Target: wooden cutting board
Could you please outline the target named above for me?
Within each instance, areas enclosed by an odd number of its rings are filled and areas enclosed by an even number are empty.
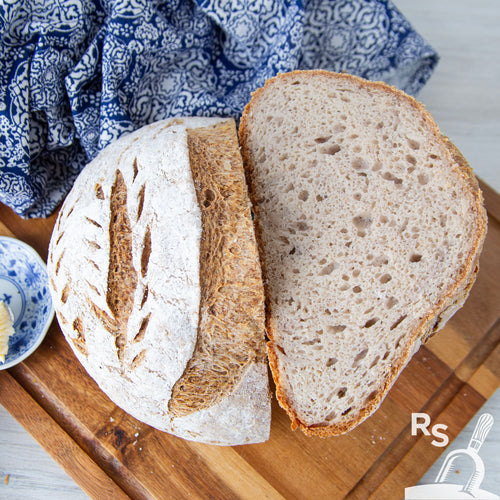
[[[383,499],[404,498],[404,488],[415,485],[444,449],[432,445],[433,436],[411,435],[411,412],[424,412],[430,415],[432,424],[445,424],[451,442],[500,384],[500,195],[482,183],[489,216],[489,230],[480,263],[481,270],[465,307],[455,315],[441,332],[419,350],[388,395],[378,412],[349,434],[327,439],[305,437],[300,431],[291,432],[288,418],[274,400],[271,438],[267,443],[234,447],[218,447],[188,442],[153,429],[129,416],[111,402],[98,388],[73,355],[55,320],[40,348],[24,362],[0,373],[0,402],[68,473],[90,497],[98,499],[138,498],[291,499],[364,499],[369,497]],[[4,206],[0,206],[0,234],[17,237],[34,247],[45,260],[55,216],[45,220],[23,221]]]

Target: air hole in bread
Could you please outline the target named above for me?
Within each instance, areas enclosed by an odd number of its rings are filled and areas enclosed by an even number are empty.
[[[334,263],[331,263],[326,266],[319,272],[319,276],[321,276],[330,275],[337,267],[338,266]]]
[[[369,369],[370,369],[376,366],[378,363],[380,359],[380,355],[377,355],[373,360],[369,367]]]
[[[384,255],[380,255],[373,258],[371,265],[376,266],[381,266],[386,265],[389,263],[389,259],[385,256]]]
[[[362,289],[358,284],[357,286],[353,287],[352,291],[357,294],[360,293],[361,293]]]
[[[346,325],[328,325],[326,328],[329,333],[339,333],[343,332],[346,328]]]
[[[419,174],[418,176],[418,180],[421,185],[426,185],[429,181],[429,177],[425,174]]]
[[[401,185],[403,181],[402,179],[395,176],[395,175],[388,171],[387,171],[382,174],[382,177],[384,180],[393,181],[397,187]]]
[[[311,340],[302,342],[302,345],[314,345],[319,343],[322,341],[318,338],[316,338]]]
[[[352,409],[352,407],[350,407],[348,408],[340,414],[343,416],[346,416]]]
[[[409,145],[411,149],[416,150],[420,149],[420,143],[416,140],[409,138],[407,138],[408,145]]]
[[[315,139],[314,139],[316,143],[321,144],[322,144],[329,141],[330,140],[332,136],[330,135],[331,136],[319,137]]]
[[[398,327],[401,323],[407,316],[408,315],[402,315],[391,325],[390,329],[391,331]]]
[[[354,226],[358,229],[362,230],[366,229],[370,227],[373,221],[372,215],[364,213],[366,214],[361,214],[356,216],[352,219]]]
[[[318,148],[319,153],[329,155],[334,155],[341,151],[341,147],[337,144],[325,144]]]
[[[299,200],[306,202],[309,197],[309,191],[305,190],[302,190],[299,194],[298,196]]]
[[[356,170],[363,170],[368,168],[369,166],[367,162],[364,159],[360,158],[354,158],[351,162],[351,166]]]
[[[306,231],[310,229],[309,225],[307,223],[303,222],[298,222],[297,225],[297,229],[300,231]]]
[[[417,162],[416,158],[412,155],[406,155],[405,159],[406,159],[407,162],[414,166],[415,166]]]
[[[347,387],[342,387],[337,391],[337,395],[338,399],[340,399],[344,398],[347,392]]]
[[[365,404],[369,403],[370,402],[377,397],[377,396],[379,392],[380,391],[374,390],[365,398]]]
[[[369,328],[376,324],[378,322],[379,318],[371,318],[362,326],[365,328]]]
[[[354,359],[352,366],[354,367],[358,366],[361,361],[365,358],[368,352],[368,349],[366,348],[364,349],[358,353]]]
[[[295,188],[293,183],[289,183],[287,187],[285,188],[284,192],[287,193],[294,190]]]
[[[210,189],[206,189],[204,193],[204,200],[203,204],[206,208],[210,207],[216,196],[215,195],[214,191]]]
[[[380,279],[380,282],[383,284],[388,283],[392,278],[393,277],[389,274],[387,273],[383,275],[382,275]]]
[[[336,413],[337,412],[333,411],[329,413],[325,418],[326,421],[329,422],[335,418],[336,417]]]
[[[421,262],[422,256],[423,255],[415,253],[410,256],[410,262],[415,263]]]
[[[333,357],[332,357],[328,359],[326,363],[326,367],[330,367],[337,363],[338,362],[337,358]]]

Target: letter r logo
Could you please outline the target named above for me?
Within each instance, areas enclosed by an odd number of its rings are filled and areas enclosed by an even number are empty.
[[[429,424],[430,426],[431,419],[429,415],[425,413],[412,413],[411,418],[411,435],[416,436],[418,430],[421,430],[424,434],[428,436],[431,434],[428,429]]]

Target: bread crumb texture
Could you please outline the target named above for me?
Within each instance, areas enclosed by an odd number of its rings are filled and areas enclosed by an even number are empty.
[[[382,83],[370,83],[359,78],[320,71],[301,71],[278,76],[256,91],[241,120],[240,139],[251,192],[263,262],[268,311],[269,356],[280,402],[294,422],[308,434],[326,435],[343,433],[353,428],[376,409],[401,370],[424,339],[438,329],[463,304],[477,272],[478,258],[486,230],[486,218],[478,185],[468,165],[455,147],[441,135],[430,115],[416,100]]]

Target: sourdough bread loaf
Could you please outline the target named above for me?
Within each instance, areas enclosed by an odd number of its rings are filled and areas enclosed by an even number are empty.
[[[77,357],[105,393],[120,407],[143,422],[186,439],[221,445],[232,445],[265,441],[269,437],[270,405],[264,331],[264,305],[262,279],[249,202],[234,120],[188,118],[161,121],[145,127],[118,140],[103,151],[79,176],[60,211],[50,243],[48,267],[52,295],[60,326]]]
[[[486,230],[486,216],[476,178],[460,153],[440,131],[427,111],[412,98],[394,88],[347,75],[318,71],[300,71],[276,76],[255,92],[240,121],[240,143],[252,200],[256,214],[256,225],[266,289],[268,354],[280,404],[287,410],[294,428],[298,426],[308,435],[328,436],[348,432],[375,411],[419,345],[442,326],[465,301],[478,270],[478,260]]]

